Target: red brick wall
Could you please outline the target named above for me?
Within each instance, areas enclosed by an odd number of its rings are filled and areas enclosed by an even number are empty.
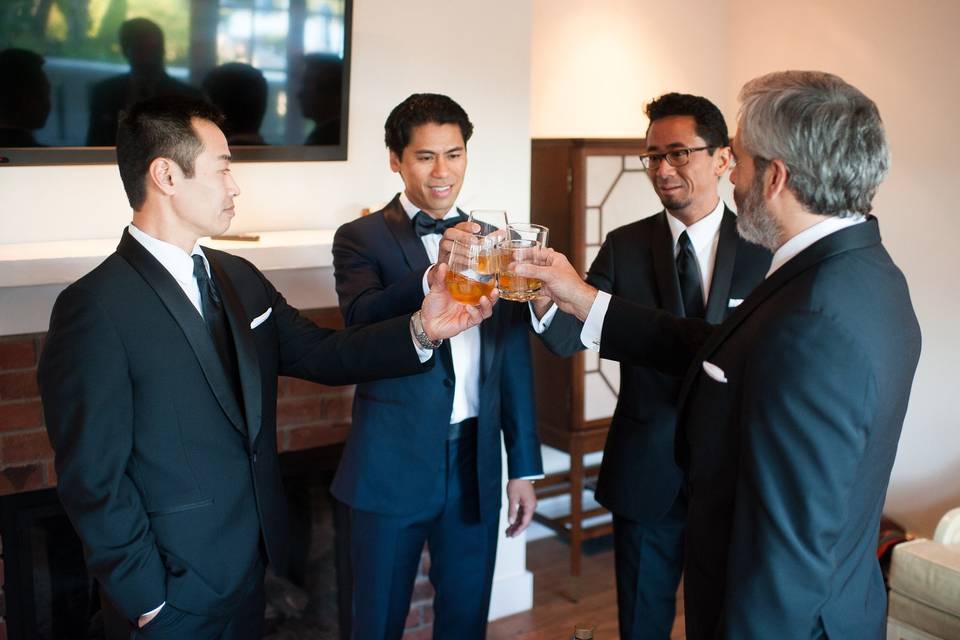
[[[0,337],[0,496],[56,486],[56,475],[53,465],[53,455],[44,426],[36,378],[36,368],[45,334]],[[277,438],[279,451],[295,451],[343,442],[349,432],[353,387],[331,387],[290,378],[281,377],[278,382]],[[428,558],[426,552],[415,588],[404,639],[429,638],[432,630],[432,595],[425,568]],[[307,315],[322,326],[342,328],[342,320],[336,308],[307,311]],[[5,601],[0,589],[0,640],[6,640]],[[3,580],[2,540],[0,540],[0,580]]]

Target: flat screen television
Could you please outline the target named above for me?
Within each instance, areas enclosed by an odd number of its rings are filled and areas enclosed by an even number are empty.
[[[135,101],[161,93],[201,96],[219,106],[226,116],[225,129],[236,161],[344,160],[347,156],[347,137],[352,0],[3,0],[0,4],[0,165],[112,163],[117,114]]]

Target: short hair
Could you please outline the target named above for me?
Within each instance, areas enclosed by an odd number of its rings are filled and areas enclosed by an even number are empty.
[[[208,121],[220,127],[223,121],[222,113],[214,106],[199,99],[183,96],[159,96],[135,104],[126,111],[120,114],[116,145],[117,159],[121,177],[130,205],[135,211],[141,208],[146,198],[146,188],[145,179],[151,162],[158,157],[165,157],[174,161],[188,178],[194,176],[194,162],[204,148],[192,125],[193,118]]]
[[[645,106],[645,112],[651,124],[658,120],[673,116],[690,116],[695,120],[696,132],[710,147],[725,147],[730,145],[727,126],[722,113],[716,105],[704,97],[688,94],[672,92],[660,96]],[[712,155],[713,149],[708,151]]]
[[[262,72],[250,65],[244,63],[230,62],[219,66],[211,70],[203,80],[203,88],[213,103],[223,112],[225,119],[224,126],[228,134],[258,132],[261,126],[267,107],[268,86]]]
[[[410,141],[411,134],[414,128],[428,123],[441,124],[455,124],[459,126],[465,145],[473,133],[473,126],[463,108],[448,96],[429,93],[420,93],[411,95],[393,109],[385,122],[385,141],[387,148],[399,157]]]
[[[890,168],[890,156],[882,122],[875,103],[854,87],[835,75],[813,71],[785,71],[767,74],[745,84],[740,93],[739,139],[745,151],[752,156],[768,161],[779,159],[786,165],[788,172],[788,187],[805,209],[813,213],[843,217],[871,213],[874,194]]]
[[[18,48],[10,48],[0,51],[0,113],[8,117],[21,115],[15,113],[19,101],[18,94],[36,92],[46,84],[46,77],[42,68],[45,63],[44,57],[32,51]]]

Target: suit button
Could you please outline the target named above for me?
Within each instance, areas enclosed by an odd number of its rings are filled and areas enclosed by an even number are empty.
[[[448,378],[443,380],[443,385],[448,388],[452,388],[454,385],[454,381]]]
[[[257,453],[255,452],[253,452],[251,456],[251,459],[253,463],[256,463],[257,459]]]

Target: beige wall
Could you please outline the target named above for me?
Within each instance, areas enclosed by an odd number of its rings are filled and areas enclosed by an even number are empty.
[[[960,504],[960,417],[953,407],[953,396],[960,392],[956,368],[960,358],[960,296],[955,279],[960,271],[960,253],[954,249],[960,234],[960,220],[948,189],[956,179],[960,126],[953,112],[960,103],[960,47],[955,30],[960,21],[960,4],[954,0],[878,1],[707,0],[667,4],[647,0],[589,3],[578,0],[533,0],[531,134],[544,137],[642,135],[646,126],[641,103],[665,91],[676,90],[707,95],[720,105],[734,130],[737,92],[744,81],[766,72],[788,68],[820,69],[837,73],[869,94],[878,104],[885,121],[893,152],[893,169],[874,203],[886,246],[906,274],[923,331],[924,347],[888,497],[887,512],[921,534],[930,534],[943,511]]]
[[[351,79],[349,158],[346,162],[237,164],[233,170],[242,190],[234,231],[334,227],[357,216],[361,208],[387,201],[401,188],[399,177],[389,171],[383,139],[383,123],[391,108],[415,90],[448,93],[465,107],[476,127],[475,136],[469,145],[470,166],[461,199],[466,207],[504,208],[523,220],[529,216],[529,53],[530,11],[528,1],[496,0],[481,3],[461,0],[433,4],[420,0],[399,4],[386,0],[355,1],[353,60]],[[115,166],[0,168],[0,243],[49,240],[53,228],[61,239],[115,237],[129,220],[129,211]]]

